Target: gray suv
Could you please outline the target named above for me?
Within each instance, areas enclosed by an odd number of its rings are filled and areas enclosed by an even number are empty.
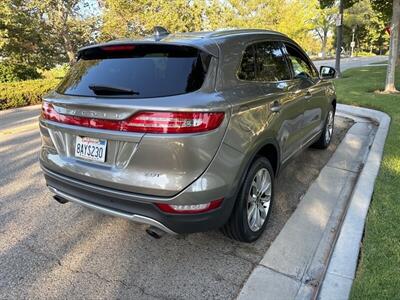
[[[327,79],[335,77],[335,70],[324,66],[320,75],[304,51],[293,41],[280,33],[261,30],[232,30],[173,34],[156,27],[155,35],[141,40],[120,40],[89,46],[78,50],[77,61],[55,91],[44,97],[40,122],[42,141],[40,161],[48,187],[60,203],[74,202],[99,211],[149,225],[168,233],[190,233],[220,228],[225,235],[240,241],[251,242],[257,239],[265,229],[274,195],[274,183],[279,171],[292,157],[310,145],[323,149],[329,145],[333,131],[336,100],[333,84]]]

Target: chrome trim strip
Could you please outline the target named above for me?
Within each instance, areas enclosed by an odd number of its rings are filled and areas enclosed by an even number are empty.
[[[308,144],[312,142],[312,140],[316,138],[319,134],[321,134],[323,130],[321,129],[319,130],[317,131],[319,132],[317,132],[310,138],[305,142],[304,142],[302,146],[305,148],[306,148]]]
[[[129,214],[117,211],[110,209],[94,204],[81,200],[73,196],[64,193],[51,186],[48,186],[49,190],[53,193],[67,200],[84,206],[101,212],[105,214],[123,218],[139,223],[150,225],[156,227],[165,232],[169,234],[178,234],[161,223],[151,218],[145,216],[134,214]]]

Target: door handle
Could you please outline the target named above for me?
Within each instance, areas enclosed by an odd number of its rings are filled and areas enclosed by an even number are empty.
[[[281,108],[281,106],[279,102],[278,101],[274,101],[271,106],[270,109],[271,112],[276,113],[280,112]]]
[[[311,99],[313,95],[312,94],[310,91],[307,91],[306,95],[303,97],[307,100]]]

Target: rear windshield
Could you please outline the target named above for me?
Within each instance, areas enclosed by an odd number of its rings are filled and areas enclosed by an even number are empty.
[[[170,96],[192,92],[197,90],[203,85],[211,57],[200,50],[187,46],[153,45],[120,45],[116,46],[107,46],[84,50],[80,55],[78,61],[71,69],[57,88],[58,93],[69,95],[106,97],[135,97],[140,98]]]

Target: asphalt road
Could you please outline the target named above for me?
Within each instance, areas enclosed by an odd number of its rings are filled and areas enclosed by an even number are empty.
[[[389,57],[385,56],[376,56],[372,57],[362,57],[346,58],[342,58],[341,61],[341,70],[342,72],[348,69],[353,68],[365,66],[371,64],[379,63],[383,63],[387,61]],[[320,66],[326,66],[335,67],[335,62],[334,58],[329,60],[324,60],[314,61],[314,64],[317,66],[318,70]]]
[[[346,120],[338,118],[333,142],[327,151],[309,149],[292,161],[279,177],[275,201],[272,207],[272,214],[266,231],[259,241],[252,244],[244,244],[229,240],[217,231],[189,235],[165,236],[157,241],[145,233],[146,226],[104,215],[71,203],[61,205],[52,199],[51,193],[47,189],[38,162],[40,139],[37,128],[36,117],[40,110],[37,106],[10,111],[0,112],[0,298],[105,298],[176,299],[234,299],[249,275],[293,212],[312,181],[318,176],[319,171],[326,163],[351,124]]]

